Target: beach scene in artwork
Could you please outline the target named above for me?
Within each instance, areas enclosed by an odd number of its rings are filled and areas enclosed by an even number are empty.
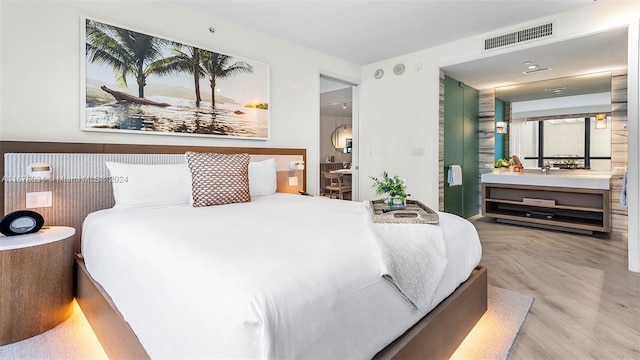
[[[83,125],[84,130],[127,131],[150,133],[203,135],[258,139],[267,139],[269,135],[269,112],[268,93],[269,70],[268,65],[253,61],[210,51],[88,19],[86,19],[85,102]]]

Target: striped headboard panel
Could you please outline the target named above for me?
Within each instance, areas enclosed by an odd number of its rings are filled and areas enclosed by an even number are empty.
[[[138,146],[150,153],[103,153],[99,152],[89,153],[55,152],[4,152],[3,159],[4,176],[3,180],[3,197],[4,213],[26,209],[26,193],[33,192],[52,191],[53,206],[30,209],[39,213],[45,218],[45,225],[61,225],[74,227],[76,231],[76,251],[80,251],[80,243],[82,223],[87,214],[94,211],[112,207],[114,203],[112,187],[105,161],[138,164],[172,164],[185,163],[184,151],[235,153],[249,153],[253,162],[271,158],[275,159],[278,181],[278,192],[296,193],[306,189],[306,170],[290,170],[291,162],[306,161],[306,151],[302,149],[234,148],[196,147],[170,147],[173,151],[166,151],[168,147],[148,145]],[[27,166],[36,162],[45,162],[51,165],[52,175],[50,180],[36,181],[27,177]],[[295,177],[297,185],[289,186],[291,177]],[[110,150],[118,149],[117,145],[109,145]],[[123,145],[123,150],[131,150],[129,145]]]

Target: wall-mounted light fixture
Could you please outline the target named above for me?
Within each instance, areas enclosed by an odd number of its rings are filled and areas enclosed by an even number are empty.
[[[322,108],[326,107],[341,106],[343,110],[346,110],[348,107],[347,103],[348,104],[352,103],[351,99],[346,101],[341,101],[325,104],[321,104],[320,107]]]
[[[498,121],[500,122],[496,122],[496,132],[499,134],[506,134],[507,132],[507,126],[506,122],[502,121]]]
[[[48,163],[40,162],[36,162],[38,163],[33,163],[27,166],[27,174],[29,177],[41,179],[51,179],[51,167]]]
[[[595,125],[595,129],[607,129],[606,114],[596,114],[595,119],[596,117]]]
[[[290,170],[304,170],[304,161],[300,160],[298,161],[291,161],[289,166]]]

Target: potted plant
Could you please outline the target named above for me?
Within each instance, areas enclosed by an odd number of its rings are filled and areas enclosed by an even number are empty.
[[[511,161],[507,159],[501,158],[502,159],[498,159],[494,164],[494,168],[498,169],[500,172],[504,172],[512,165]]]
[[[372,176],[368,176],[374,181],[372,186],[375,190],[377,195],[388,194],[388,198],[387,202],[390,207],[404,208],[406,205],[406,199],[407,197],[405,180],[401,179],[396,174],[392,177],[389,176],[388,172],[384,171],[381,179]]]

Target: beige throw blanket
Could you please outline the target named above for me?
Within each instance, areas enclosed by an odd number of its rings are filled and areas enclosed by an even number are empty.
[[[426,224],[396,224],[374,223],[371,217],[369,217],[370,224],[376,237],[382,262],[381,267],[381,276],[399,291],[404,297],[408,301],[424,314],[430,310],[433,298],[444,273],[447,264],[446,249],[442,228],[438,225]],[[370,203],[366,202],[364,207],[368,207]],[[365,208],[366,211],[370,213],[369,209]]]

